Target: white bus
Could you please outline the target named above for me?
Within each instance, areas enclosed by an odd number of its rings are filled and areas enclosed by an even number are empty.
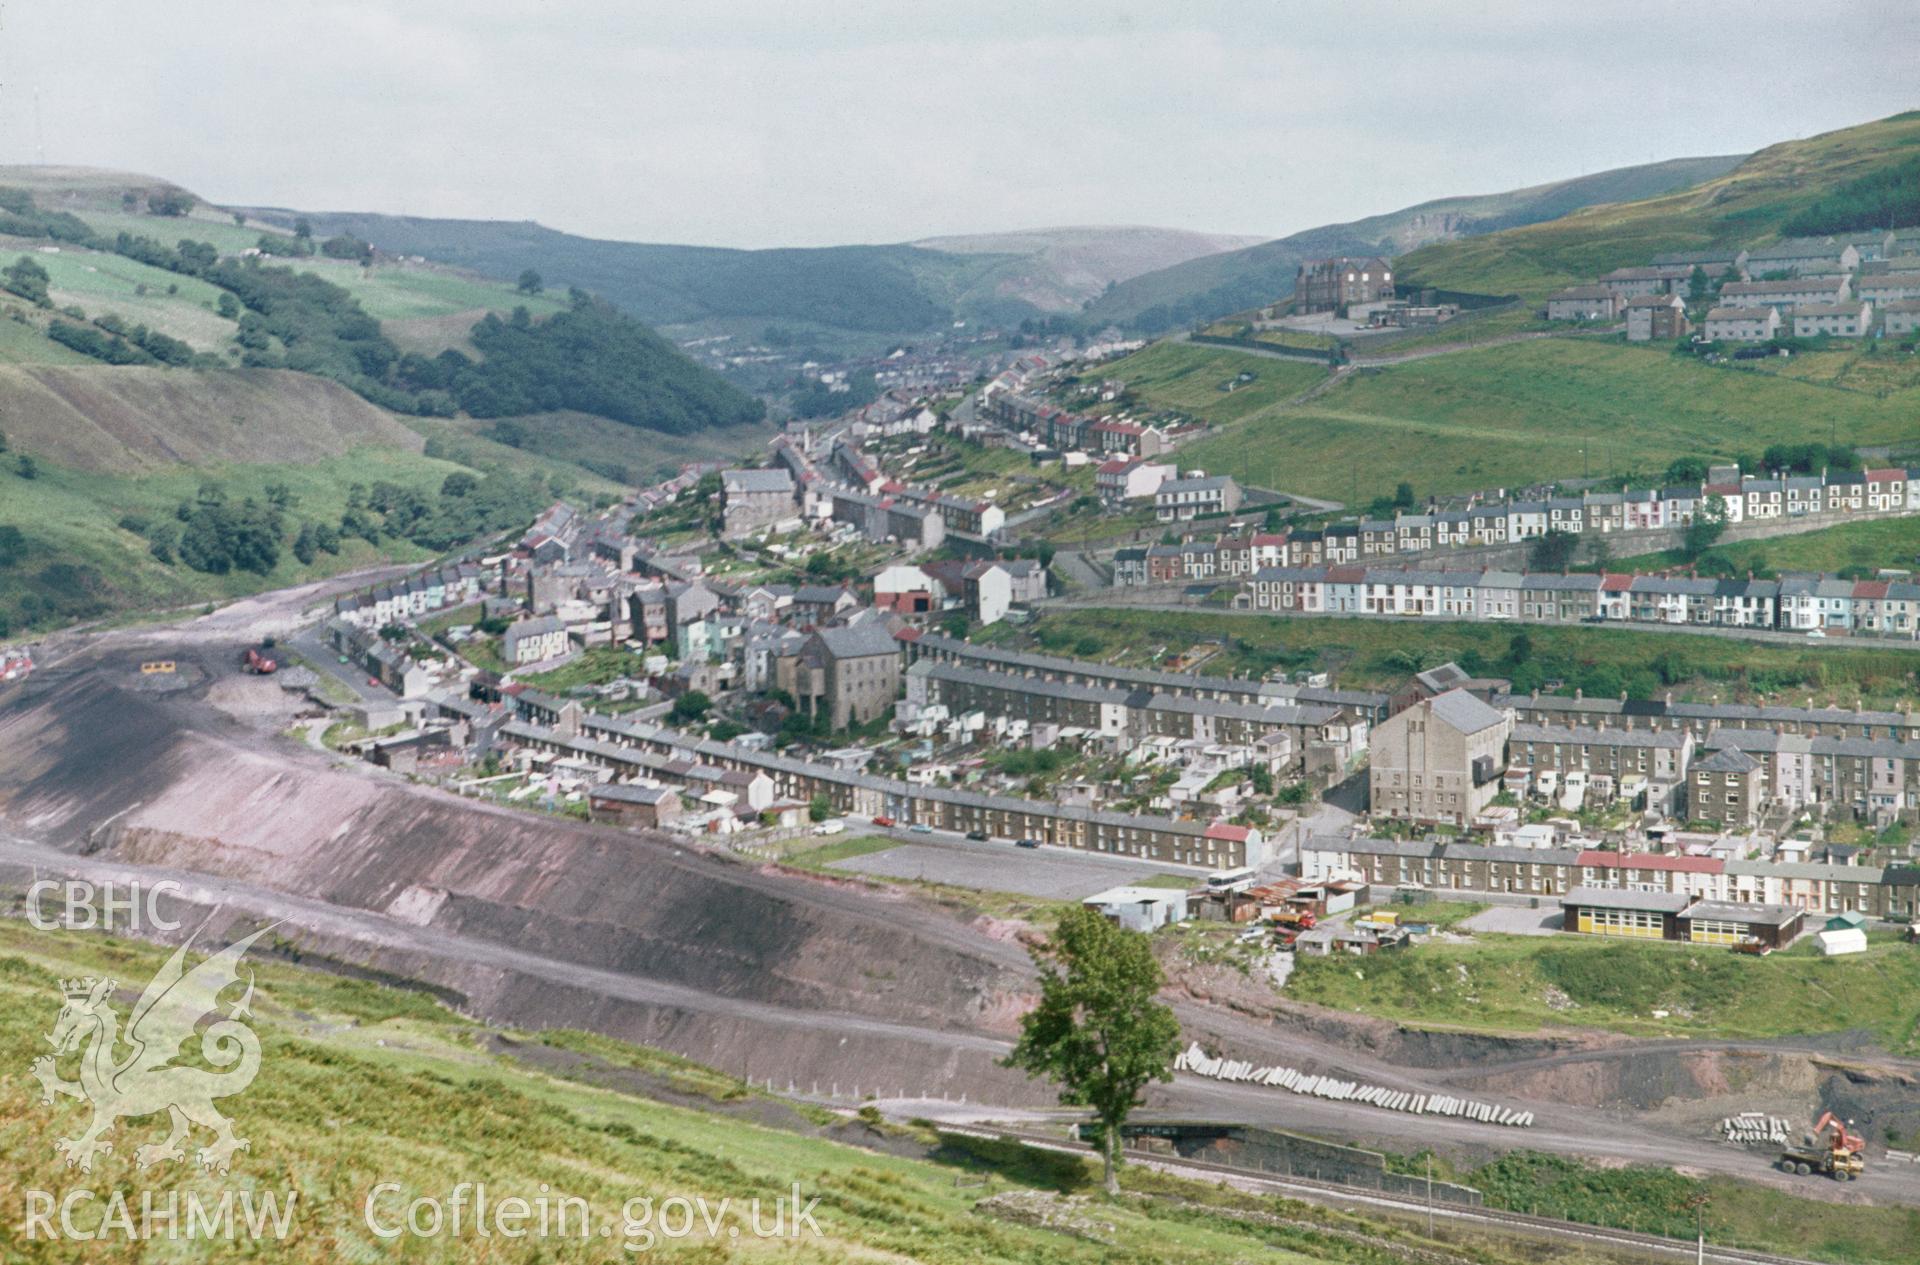
[[[1207,876],[1206,885],[1209,890],[1218,891],[1236,891],[1251,886],[1258,874],[1257,867],[1247,866],[1212,873]]]

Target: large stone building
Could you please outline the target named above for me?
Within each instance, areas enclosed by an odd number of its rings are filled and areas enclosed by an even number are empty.
[[[791,474],[784,468],[776,467],[769,469],[729,469],[721,473],[725,533],[738,536],[796,514],[795,487]]]
[[[885,623],[874,619],[851,625],[821,629],[810,635],[793,659],[780,665],[780,686],[792,696],[802,711],[814,715],[826,714],[834,731],[867,723],[890,711],[900,691],[902,658],[899,645]]]
[[[1464,689],[1455,689],[1409,706],[1373,728],[1369,743],[1371,758],[1369,778],[1370,804],[1373,815],[1427,822],[1469,823],[1499,793],[1512,714],[1492,707]]]
[[[1296,310],[1301,313],[1335,312],[1344,315],[1351,305],[1381,302],[1394,297],[1391,265],[1387,260],[1376,256],[1362,258],[1342,257],[1302,262],[1297,273],[1294,296]]]

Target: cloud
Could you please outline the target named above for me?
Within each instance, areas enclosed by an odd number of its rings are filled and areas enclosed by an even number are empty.
[[[268,5],[206,0],[130,6],[122,0],[66,0],[7,12],[0,48],[0,155],[129,168],[173,178],[218,201],[539,221],[600,236],[742,245],[824,244],[1070,223],[1149,223],[1275,235],[1453,193],[1485,192],[1680,154],[1734,152],[1920,105],[1920,7],[1907,4],[1545,5],[1531,2],[1280,4],[1202,0],[1177,6],[1059,3],[896,4],[739,0],[727,6],[572,0],[336,0]],[[1753,30],[1791,55],[1747,56],[1740,36]],[[25,97],[41,91],[39,133]]]

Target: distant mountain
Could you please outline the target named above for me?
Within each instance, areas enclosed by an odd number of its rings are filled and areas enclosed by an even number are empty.
[[[1552,220],[1589,206],[1639,199],[1695,185],[1726,173],[1744,160],[1739,155],[1681,159],[1624,168],[1504,193],[1446,198],[1348,223],[1320,227],[1244,249],[1203,257],[1121,282],[1087,309],[1089,316],[1155,332],[1192,320],[1212,318],[1290,296],[1298,264],[1306,259],[1346,253],[1378,253],[1397,257],[1424,245]]]
[[[1920,182],[1920,110],[1764,149],[1726,170],[1676,190],[1581,209],[1551,221],[1424,247],[1400,259],[1401,278],[1447,288],[1518,293],[1534,297],[1618,267],[1644,263],[1655,254],[1710,245],[1755,246],[1802,231],[1867,230],[1920,223],[1920,209],[1911,192]]]
[[[1028,303],[1044,311],[1073,311],[1103,293],[1109,286],[1146,273],[1259,243],[1261,238],[1139,226],[1075,227],[930,238],[911,243],[917,247],[950,254],[998,256],[1005,261],[977,281],[962,301],[1009,300]]]
[[[1075,311],[1114,281],[1244,243],[1248,239],[1152,228],[1074,228],[934,239],[905,244],[753,250],[612,241],[576,236],[533,223],[254,208],[249,217],[287,227],[303,213],[320,236],[349,233],[392,253],[421,256],[508,280],[533,267],[551,287],[575,285],[592,290],[650,324],[683,327],[722,324],[748,328],[776,325],[877,334],[909,334],[947,325],[955,319],[1002,324],[1050,312]]]

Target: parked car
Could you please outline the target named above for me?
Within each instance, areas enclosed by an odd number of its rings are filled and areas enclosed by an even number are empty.
[[[1033,838],[1023,838],[1017,841],[1016,846],[1022,848],[1037,848],[1041,846],[1041,841]]]
[[[845,828],[844,821],[836,819],[822,822],[814,826],[812,833],[817,836],[831,835],[843,832]]]
[[[920,834],[929,834],[933,833],[933,827],[925,823],[916,823],[910,826],[910,832]]]
[[[871,819],[873,825],[879,827],[893,827],[897,822],[891,816],[877,815]]]
[[[968,840],[985,842],[990,840],[990,836],[987,831],[977,830],[967,831],[965,836]]]

